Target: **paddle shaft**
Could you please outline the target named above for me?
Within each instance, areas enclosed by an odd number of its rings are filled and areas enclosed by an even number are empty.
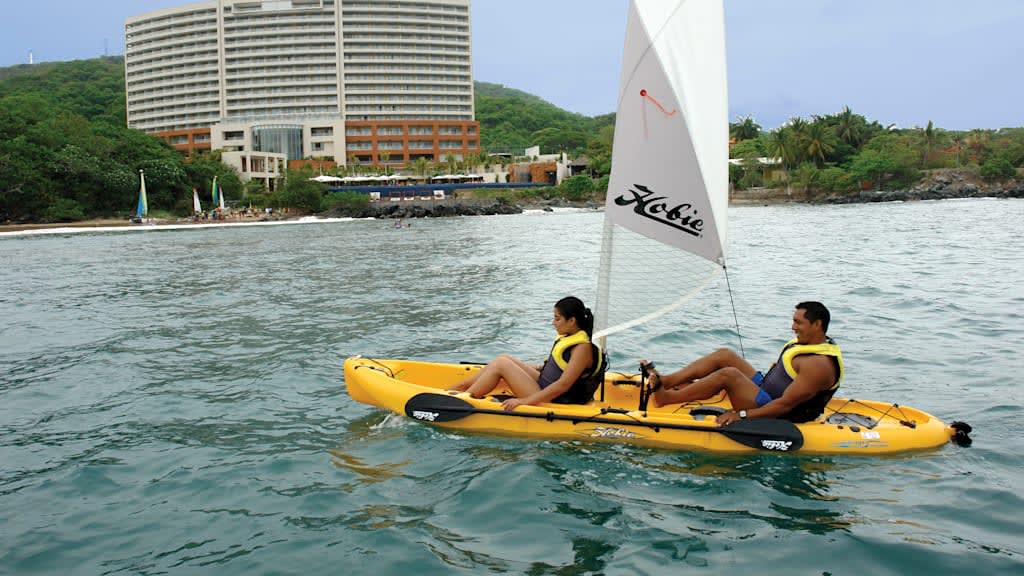
[[[726,427],[647,422],[637,419],[627,421],[597,416],[581,416],[558,414],[554,412],[539,413],[479,408],[459,398],[437,394],[423,393],[412,397],[406,404],[406,414],[418,420],[444,422],[457,420],[473,414],[485,414],[570,422],[574,424],[585,423],[610,424],[621,426],[637,426],[651,429],[656,432],[662,429],[720,433],[746,446],[773,451],[794,451],[802,446],[802,435],[792,422],[772,419],[749,420],[739,421]]]

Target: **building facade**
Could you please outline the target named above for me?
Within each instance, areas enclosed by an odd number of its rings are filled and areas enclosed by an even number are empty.
[[[479,153],[479,124],[475,122],[471,63],[470,0],[215,0],[142,14],[125,21],[125,71],[128,126],[160,136],[182,152],[222,149],[227,152],[284,154],[288,160],[326,158],[341,163],[405,165],[423,156],[433,161]]]

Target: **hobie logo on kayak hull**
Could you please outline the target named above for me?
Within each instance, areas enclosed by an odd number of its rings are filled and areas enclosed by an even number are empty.
[[[613,438],[632,439],[641,438],[636,434],[626,429],[615,427],[603,427],[599,426],[594,428],[590,431],[589,436],[593,438]]]
[[[413,410],[411,414],[413,418],[425,421],[434,422],[440,414],[436,412],[425,411],[419,410]]]
[[[785,451],[789,450],[793,443],[792,441],[770,440],[762,440],[761,443],[762,447],[768,450]]]
[[[634,184],[634,189],[630,189],[631,197],[625,194],[616,198],[615,203],[620,206],[634,205],[633,209],[635,213],[660,223],[674,228],[696,237],[701,237],[704,223],[702,219],[696,218],[698,212],[691,204],[683,203],[673,206],[667,204],[665,196],[657,196],[655,192],[646,186],[639,184]]]

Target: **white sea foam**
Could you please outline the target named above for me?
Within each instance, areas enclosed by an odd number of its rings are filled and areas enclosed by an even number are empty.
[[[321,218],[313,216],[308,216],[300,218],[289,220],[246,222],[225,222],[166,224],[149,224],[120,226],[70,227],[42,228],[16,231],[0,232],[0,237],[48,235],[59,235],[89,233],[133,232],[145,232],[189,229],[193,230],[213,228],[293,225],[306,224],[318,224],[347,222],[359,220],[355,218]]]

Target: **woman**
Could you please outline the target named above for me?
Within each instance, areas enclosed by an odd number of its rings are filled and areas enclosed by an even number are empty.
[[[594,389],[588,386],[590,377],[603,366],[603,358],[599,349],[589,343],[593,327],[593,315],[578,297],[567,296],[554,305],[552,324],[558,335],[546,361],[541,365],[529,365],[520,360],[506,354],[498,356],[478,372],[468,377],[451,388],[452,392],[468,391],[473,397],[480,398],[494,390],[503,379],[515,395],[502,403],[503,409],[510,411],[523,404],[533,405],[546,402],[581,403],[589,401]]]

